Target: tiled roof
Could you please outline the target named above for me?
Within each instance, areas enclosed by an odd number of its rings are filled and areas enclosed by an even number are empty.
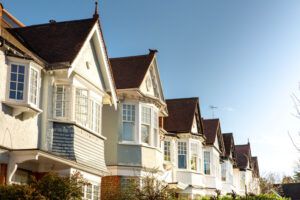
[[[110,62],[112,67],[113,74],[117,90],[118,89],[139,88],[147,72],[154,57],[155,53],[154,52],[156,51],[150,51],[149,54],[143,55],[115,58],[110,58]]]
[[[213,145],[215,141],[215,139],[217,135],[217,131],[219,127],[219,119],[203,119],[204,133],[204,134],[206,138],[206,144]]]
[[[248,166],[251,156],[251,150],[249,142],[248,144],[242,145],[235,145],[236,154],[237,160],[237,167],[241,169],[246,169]]]
[[[227,159],[230,155],[231,152],[234,158],[235,153],[234,150],[234,141],[233,134],[231,133],[224,133],[222,134],[225,148],[225,154],[224,154]]]
[[[50,64],[57,63],[70,63],[74,60],[85,41],[92,28],[95,24],[97,22],[97,18],[86,19],[60,22],[55,22],[18,28],[7,29],[13,35],[30,50]]]
[[[166,131],[173,133],[190,133],[192,127],[193,121],[199,101],[199,99],[197,98],[183,98],[181,99],[170,99],[166,100],[167,108],[169,115],[164,121],[164,127]]]

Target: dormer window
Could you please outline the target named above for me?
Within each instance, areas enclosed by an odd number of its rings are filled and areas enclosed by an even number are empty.
[[[6,99],[3,103],[13,108],[13,116],[19,115],[24,112],[34,113],[38,113],[42,111],[38,108],[39,100],[40,78],[40,73],[41,67],[32,61],[14,58],[9,58],[8,69],[8,77],[7,86]]]

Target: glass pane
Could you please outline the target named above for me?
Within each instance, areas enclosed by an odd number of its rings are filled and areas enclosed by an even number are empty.
[[[17,72],[17,67],[18,69],[17,65],[12,64],[11,67],[11,72]]]
[[[142,125],[141,127],[141,131],[142,135],[141,138],[143,143],[148,143],[149,145],[149,135],[150,129],[148,125]]]
[[[134,124],[130,122],[123,122],[123,129],[122,140],[129,141],[134,141]]]
[[[22,82],[23,84],[24,80],[24,75],[20,74],[18,74],[18,82]]]
[[[184,155],[178,155],[178,168],[185,169],[186,167],[186,156]]]
[[[23,91],[24,87],[24,84],[22,83],[18,83],[18,88],[17,86],[18,91]]]
[[[17,74],[13,73],[11,73],[11,81],[16,81],[17,79]]]
[[[10,99],[15,99],[16,97],[16,92],[14,91],[10,91],[9,96]]]
[[[16,90],[16,82],[10,82],[10,89],[12,90]]]
[[[23,74],[25,73],[25,67],[23,66],[19,66],[19,68],[18,73]]]
[[[23,98],[23,92],[19,92],[18,90],[17,94],[17,98],[18,100],[22,100]]]

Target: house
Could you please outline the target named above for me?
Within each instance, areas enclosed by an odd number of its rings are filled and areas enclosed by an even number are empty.
[[[204,182],[206,190],[206,195],[215,195],[217,190],[222,191],[221,170],[222,158],[224,154],[225,150],[223,138],[221,129],[220,120],[218,119],[203,119],[204,133],[206,138],[206,142],[203,150],[204,158]]]
[[[165,132],[159,122],[159,118],[165,118],[168,114],[166,104],[164,98],[158,67],[157,58],[157,50],[149,50],[149,54],[110,59],[113,75],[116,85],[117,94],[119,101],[117,110],[109,106],[104,106],[103,111],[103,115],[107,117],[103,119],[103,131],[104,135],[107,139],[105,143],[105,156],[106,162],[110,175],[104,178],[102,184],[102,192],[103,196],[109,195],[111,191],[120,188],[122,184],[126,184],[127,181],[136,177],[139,178],[149,175],[151,170],[156,169],[159,177],[163,172],[163,156],[161,146],[161,139]]]
[[[108,173],[104,158],[104,144],[105,138],[102,127],[103,115],[102,109],[103,105],[107,105],[114,109],[117,105],[117,98],[110,64],[107,55],[97,11],[92,18],[78,20],[59,22],[52,20],[48,23],[36,25],[25,26],[13,17],[1,7],[0,67],[0,101],[0,130],[1,134],[0,142],[1,184],[26,183],[29,175],[35,175],[38,179],[46,172],[55,171],[62,175],[70,175],[78,170],[90,184],[83,187],[83,198],[90,199],[99,199],[101,178]]]
[[[237,189],[237,193],[241,195],[243,195],[251,193],[259,193],[259,189],[258,178],[259,178],[258,163],[256,159],[252,159],[251,148],[249,141],[247,144],[237,145],[235,145],[237,167],[234,172],[235,182]],[[255,165],[257,165],[255,171],[253,169],[253,165],[252,160],[256,161]]]
[[[231,193],[236,193],[236,188],[234,184],[233,177],[233,172],[235,166],[236,168],[236,162],[235,147],[234,138],[232,133],[223,133],[222,135],[223,137],[225,152],[223,156],[223,162],[221,165],[221,171],[222,189],[222,193],[226,194]]]
[[[170,176],[166,180],[172,185],[176,184],[176,188],[178,191],[180,197],[186,197],[190,199],[196,198],[201,195],[205,195],[205,191],[202,189],[206,186],[203,181],[203,158],[202,151],[205,138],[203,134],[203,125],[201,121],[201,116],[199,102],[199,98],[182,98],[180,99],[170,99],[166,100],[169,116],[164,121],[164,127],[167,132],[164,138],[164,163],[166,176]]]

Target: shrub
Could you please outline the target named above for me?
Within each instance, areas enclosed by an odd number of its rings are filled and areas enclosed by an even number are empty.
[[[28,185],[8,185],[0,186],[0,199],[11,200],[59,200],[63,199],[68,200],[77,200],[81,199],[82,193],[82,185],[86,184],[81,177],[80,173],[76,173],[69,177],[61,177],[57,174],[52,172],[47,174],[38,181],[32,176]]]

